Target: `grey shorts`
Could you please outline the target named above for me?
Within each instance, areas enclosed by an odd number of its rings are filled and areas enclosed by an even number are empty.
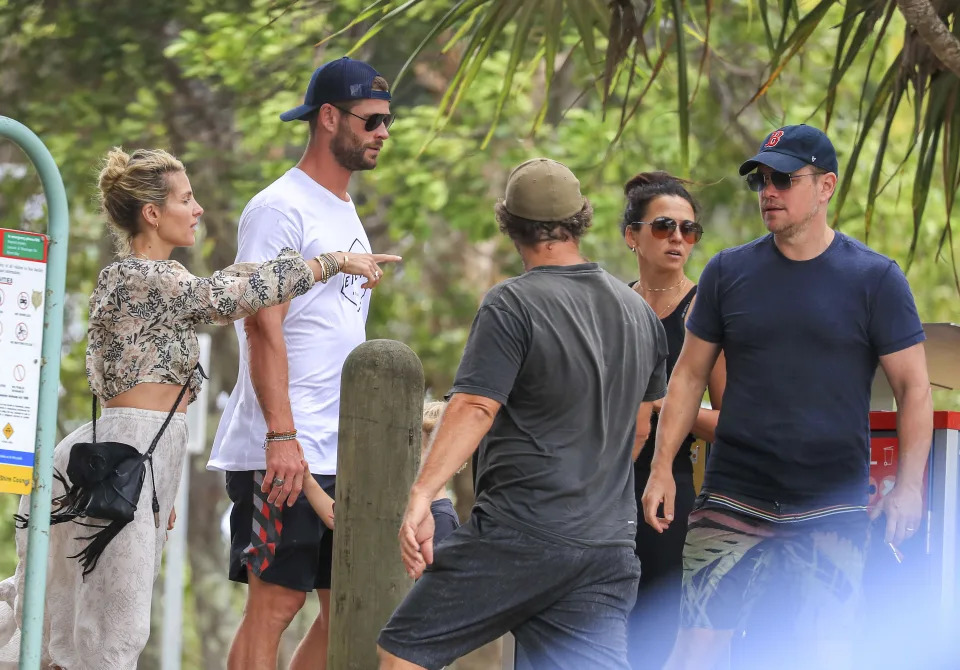
[[[631,546],[584,547],[551,542],[513,528],[476,508],[467,523],[454,532],[437,550],[434,561],[394,613],[379,636],[378,645],[395,656],[431,670],[438,669],[510,631],[517,641],[516,668],[554,669],[584,668],[629,670],[626,657],[626,620],[636,598],[640,566]]]

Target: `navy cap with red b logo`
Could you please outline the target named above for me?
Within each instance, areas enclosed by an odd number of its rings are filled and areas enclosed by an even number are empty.
[[[791,173],[807,165],[812,165],[838,175],[838,162],[836,152],[830,140],[821,130],[804,124],[783,127],[770,133],[764,140],[757,154],[739,167],[739,175],[746,175],[762,164],[780,172]]]

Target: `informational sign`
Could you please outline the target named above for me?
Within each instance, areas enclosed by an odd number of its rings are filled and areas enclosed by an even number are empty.
[[[0,228],[0,492],[25,494],[31,491],[35,447],[44,310],[48,243],[48,238],[44,235]]]

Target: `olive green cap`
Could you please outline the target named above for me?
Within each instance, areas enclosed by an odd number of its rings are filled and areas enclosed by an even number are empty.
[[[546,158],[533,158],[519,165],[510,174],[507,184],[504,205],[508,212],[516,216],[535,221],[551,222],[565,220],[580,212],[586,202],[580,191],[579,181],[569,168],[559,162]]]

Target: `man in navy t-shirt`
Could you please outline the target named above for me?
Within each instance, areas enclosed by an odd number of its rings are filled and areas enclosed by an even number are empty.
[[[751,190],[758,192],[761,215],[770,234],[712,257],[701,275],[697,302],[687,325],[688,333],[660,417],[652,469],[642,502],[647,523],[662,530],[672,521],[674,493],[671,464],[696,415],[709,374],[721,348],[727,359],[727,388],[702,491],[691,517],[685,550],[682,627],[668,668],[710,668],[756,605],[774,590],[784,638],[797,642],[791,653],[773,661],[777,667],[849,668],[850,645],[868,536],[869,404],[871,383],[879,361],[893,388],[899,413],[900,462],[896,485],[874,512],[886,514],[886,542],[896,545],[914,533],[921,522],[921,485],[932,433],[932,405],[923,347],[924,334],[906,278],[894,262],[827,225],[827,206],[836,188],[838,167],[835,149],[824,133],[806,125],[782,127],[767,136],[756,155],[739,167]],[[665,518],[656,517],[662,502]]]

